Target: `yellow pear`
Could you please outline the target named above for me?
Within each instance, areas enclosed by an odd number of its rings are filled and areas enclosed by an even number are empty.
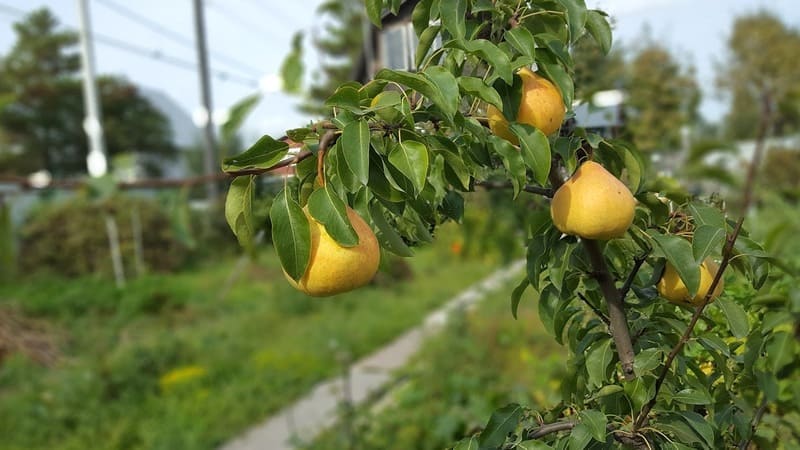
[[[319,297],[329,296],[353,290],[370,282],[377,271],[380,258],[379,246],[375,235],[366,222],[351,207],[346,207],[346,213],[359,239],[358,244],[352,247],[342,247],[326,231],[324,225],[316,221],[309,213],[307,206],[303,210],[308,218],[311,232],[311,245],[310,258],[305,272],[297,283],[286,274],[291,285],[310,296]]]
[[[635,200],[627,186],[610,173],[601,165],[592,161],[587,161],[580,166],[572,176],[554,194],[551,204],[551,215],[555,226],[562,232],[588,239],[606,240],[622,236],[632,223],[635,209]]]
[[[719,267],[712,259],[708,258],[700,265],[700,283],[698,291],[693,297],[690,296],[688,290],[675,269],[671,264],[667,263],[664,273],[659,281],[657,285],[658,291],[661,296],[674,303],[686,306],[698,306],[702,303],[710,288],[714,278],[718,271]],[[721,279],[713,292],[709,303],[721,295],[723,288],[723,280]]]
[[[565,116],[565,108],[560,91],[553,83],[528,69],[523,67],[518,73],[523,82],[520,104],[516,119],[518,123],[528,124],[537,128],[547,135],[551,134],[559,129]],[[500,110],[489,104],[487,114],[490,129],[495,135],[505,139],[516,145],[518,144],[518,139],[509,129],[509,123]]]

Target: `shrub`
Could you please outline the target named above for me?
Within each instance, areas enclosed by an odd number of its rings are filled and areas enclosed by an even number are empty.
[[[147,269],[157,271],[170,271],[176,269],[183,261],[187,249],[175,238],[168,216],[154,202],[146,199],[121,196],[117,196],[100,201],[92,201],[82,198],[77,198],[41,210],[32,217],[22,230],[20,265],[24,271],[45,270],[68,276],[74,276],[91,273],[112,274],[112,268],[105,217],[110,216],[115,219],[118,230],[120,246],[124,267],[129,270],[135,266],[135,246],[133,232],[133,217],[138,211],[142,232],[143,261]]]

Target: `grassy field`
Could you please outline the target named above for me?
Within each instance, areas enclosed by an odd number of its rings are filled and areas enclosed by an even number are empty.
[[[496,263],[479,260],[458,261],[444,242],[409,259],[414,277],[412,281],[371,287],[329,299],[309,299],[288,287],[271,252],[241,269],[234,287],[221,299],[224,286],[235,267],[235,260],[224,260],[175,275],[148,275],[131,282],[119,291],[110,280],[92,278],[68,279],[38,277],[0,286],[0,315],[13,325],[39,346],[7,355],[0,364],[0,440],[1,449],[212,449],[308,390],[315,383],[340,371],[336,355],[344,350],[357,357],[375,349],[418,321],[429,311],[493,269]],[[33,361],[38,356],[47,366]]]
[[[348,425],[341,424],[307,445],[306,450],[328,450],[354,448],[361,450],[442,449],[452,445],[462,437],[482,428],[493,411],[511,402],[515,402],[537,408],[552,406],[560,399],[559,381],[565,371],[566,349],[558,345],[543,327],[537,316],[535,293],[529,289],[523,298],[517,321],[511,316],[509,304],[512,285],[506,289],[493,294],[472,313],[456,315],[442,334],[429,340],[414,362],[398,375],[404,380],[382,403],[379,413],[374,407],[364,408],[356,412],[352,425],[356,442],[349,442]]]

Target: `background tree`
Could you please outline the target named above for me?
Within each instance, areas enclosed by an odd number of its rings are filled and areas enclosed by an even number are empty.
[[[800,129],[800,61],[800,31],[789,27],[772,13],[763,11],[740,17],[735,22],[728,43],[729,55],[725,64],[719,68],[718,85],[731,96],[731,108],[725,119],[727,133],[733,138],[755,138],[762,106],[765,101],[772,110],[772,116],[776,134],[786,134]]]
[[[599,91],[613,89],[624,88],[626,64],[624,58],[624,51],[620,47],[616,47],[606,55],[599,46],[590,36],[585,35],[576,42],[571,49],[571,54],[575,64],[575,98],[583,100],[590,100],[592,95]]]
[[[653,42],[649,42],[635,54],[628,69],[628,79],[625,84],[628,92],[629,120],[627,126],[633,141],[641,151],[647,151],[676,149],[680,143],[680,128],[697,118],[697,109],[700,99],[700,91],[694,78],[693,69],[685,70],[671,53],[665,48]]]
[[[321,36],[315,36],[312,42],[317,51],[322,54],[318,71],[313,73],[316,79],[307,92],[307,99],[300,109],[306,113],[321,114],[328,112],[330,108],[324,107],[323,103],[336,89],[341,84],[352,79],[354,70],[359,62],[363,52],[363,23],[364,19],[363,2],[359,0],[329,0],[318,7],[317,13],[328,18]]]
[[[76,47],[78,38],[74,32],[63,30],[56,19],[48,9],[39,9],[14,26],[18,40],[10,52],[0,62],[0,101],[4,106],[0,112],[0,133],[6,151],[0,152],[0,172],[25,173],[45,169],[58,176],[84,173],[88,144],[82,125],[84,114],[81,81],[79,77],[80,62]],[[108,155],[112,157],[122,152],[131,152],[144,156],[140,160],[147,173],[157,173],[156,159],[173,157],[176,149],[172,142],[172,132],[165,117],[140,94],[135,86],[120,78],[105,76],[98,79]]]

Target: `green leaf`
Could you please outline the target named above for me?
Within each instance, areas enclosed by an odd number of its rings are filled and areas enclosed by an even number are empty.
[[[431,25],[426,28],[419,37],[419,41],[415,53],[415,66],[420,67],[428,54],[435,39],[441,29],[441,25]]]
[[[737,338],[743,338],[747,336],[749,332],[749,324],[746,312],[744,310],[739,304],[733,301],[722,298],[717,298],[716,303],[722,310],[730,327],[732,334]]]
[[[515,199],[526,180],[526,170],[524,162],[520,153],[514,146],[504,139],[494,135],[490,135],[487,139],[494,150],[501,158],[511,181]]]
[[[661,349],[653,348],[649,348],[639,352],[634,359],[634,368],[636,373],[640,375],[653,370],[660,365],[663,351]]]
[[[696,389],[686,388],[674,394],[671,400],[682,403],[693,405],[707,405],[712,403],[712,400],[708,392],[704,392]]]
[[[612,385],[608,385],[604,386],[596,392],[592,398],[597,399],[608,396],[623,392],[623,387],[619,385],[614,384]]]
[[[481,450],[488,449],[495,449],[504,443],[509,433],[515,429],[519,422],[523,413],[523,409],[517,404],[510,404],[495,411],[490,418],[486,426],[479,436],[479,447]]]
[[[459,441],[458,442],[452,450],[479,450],[478,438],[474,436],[469,437]]]
[[[257,93],[244,98],[231,107],[227,120],[220,126],[220,136],[223,144],[230,145],[244,121],[253,109],[260,101],[262,97]]]
[[[559,297],[558,292],[553,285],[547,285],[540,293],[539,298],[538,311],[541,322],[551,334],[555,335],[555,315],[559,307],[562,303]]]
[[[292,49],[283,62],[280,69],[281,77],[284,91],[294,94],[298,94],[301,90],[304,70],[302,41],[303,33],[299,31],[292,36]]]
[[[443,26],[446,28],[453,38],[458,39],[464,39],[466,32],[466,27],[465,20],[467,8],[467,1],[463,0],[440,0],[440,13]]]
[[[691,243],[684,238],[674,235],[663,235],[653,233],[651,236],[662,251],[669,262],[675,269],[688,290],[690,296],[694,296],[698,292],[700,281],[700,272],[699,265],[695,263],[693,251]]]
[[[674,414],[669,413],[667,414],[659,415],[657,418],[657,423],[652,425],[654,428],[670,434],[677,440],[684,444],[690,445],[696,443],[702,443],[703,441],[696,431],[684,420]]]
[[[725,239],[725,230],[709,225],[701,225],[695,229],[692,242],[692,246],[695,262],[700,265],[708,256],[717,254]]]
[[[490,86],[485,83],[481,78],[475,77],[462,76],[458,78],[458,82],[460,90],[465,93],[489,103],[502,110],[503,106],[503,102],[499,94]]]
[[[567,18],[570,35],[570,42],[574,43],[582,34],[587,21],[587,10],[584,0],[559,0],[557,1],[567,9]]]
[[[614,352],[611,347],[612,341],[609,337],[594,343],[587,353],[586,360],[586,368],[588,376],[588,386],[591,388],[603,386],[607,378],[608,369],[612,362],[614,357]]]
[[[268,135],[264,135],[246,151],[238,155],[224,159],[222,166],[222,170],[226,172],[237,171],[251,169],[262,169],[271,167],[283,159],[287,154],[289,147],[287,143],[280,141],[274,139]]]
[[[352,86],[341,86],[323,103],[328,107],[335,107],[358,113],[362,111],[360,104],[360,98],[358,89]]]
[[[438,90],[434,84],[421,74],[418,74],[388,69],[382,69],[375,75],[375,79],[380,79],[398,83],[406,86],[418,92],[427,98],[443,112],[450,121],[456,111],[452,109],[452,100],[445,98],[443,94]]]
[[[587,31],[592,35],[603,51],[606,55],[610,51],[612,44],[612,35],[611,28],[605,16],[601,11],[595,10],[590,10],[587,15],[586,26]]]
[[[595,439],[600,442],[606,442],[606,434],[607,418],[605,414],[600,411],[594,410],[584,410],[579,413],[582,424],[586,425],[594,438]]]
[[[376,27],[381,28],[382,26],[382,20],[381,22],[383,0],[364,0],[368,18]]]
[[[352,226],[346,212],[346,207],[344,203],[328,184],[325,187],[318,189],[311,194],[308,199],[308,210],[312,217],[318,222],[324,225],[327,232],[337,243],[344,247],[351,247],[357,245],[359,241],[358,236]]]
[[[592,433],[586,424],[580,423],[571,430],[569,438],[569,450],[583,450],[587,448],[592,439]]]
[[[707,225],[719,229],[726,229],[726,223],[724,215],[720,210],[714,207],[696,201],[689,204],[688,208],[692,216],[695,226],[699,227],[703,225]]]
[[[714,444],[714,432],[710,424],[704,417],[697,413],[690,411],[683,411],[676,413],[683,418],[704,441],[708,448],[716,448]]]
[[[504,40],[517,50],[522,54],[529,57],[534,58],[536,45],[533,36],[527,28],[521,27],[517,27],[506,31],[504,34]]]
[[[406,140],[398,143],[393,147],[388,156],[389,162],[410,180],[416,193],[421,192],[425,184],[429,163],[429,157],[427,148],[422,142]]]
[[[771,340],[766,346],[766,351],[768,366],[772,373],[778,373],[784,367],[794,361],[795,357],[795,347],[796,345],[794,337],[789,333],[782,331],[774,334]]]
[[[511,298],[511,306],[512,316],[517,320],[517,312],[520,301],[523,294],[530,284],[530,282],[527,277],[521,281],[517,287],[513,290]]]
[[[542,63],[540,66],[541,69],[547,76],[560,90],[564,103],[568,110],[572,110],[572,105],[574,94],[574,84],[572,78],[564,68],[557,64],[548,64]]]
[[[624,390],[629,399],[630,399],[633,410],[632,412],[636,413],[640,411],[643,405],[649,401],[655,394],[655,381],[653,377],[647,376],[638,376],[637,378],[631,381],[624,383]]]
[[[521,442],[517,444],[516,449],[523,450],[553,450],[553,447],[537,439],[531,439],[533,440],[528,440]]]
[[[489,64],[495,71],[498,76],[508,85],[513,85],[513,73],[511,69],[511,62],[507,54],[490,41],[483,39],[477,39],[468,41],[458,40],[448,41],[444,47],[451,47],[460,49],[477,56]]]
[[[359,120],[347,124],[342,132],[341,140],[342,138],[341,150],[350,170],[362,184],[367,185],[369,177],[369,159],[370,131],[367,122],[363,120]]]
[[[373,203],[370,207],[370,215],[376,227],[376,237],[380,245],[387,250],[399,256],[408,257],[414,256],[413,251],[409,248],[395,229],[388,222],[385,217],[382,209],[378,203]]]
[[[428,28],[431,21],[432,20],[431,13],[432,0],[422,0],[417,3],[412,12],[411,17],[412,24],[416,35],[419,36]]]
[[[252,244],[252,239],[255,232],[255,223],[253,215],[252,206],[254,195],[255,175],[237,177],[231,182],[226,199],[225,208],[225,214],[226,220],[237,239],[242,246],[249,249]]]
[[[519,139],[521,155],[527,167],[533,171],[535,180],[541,185],[545,185],[549,175],[551,164],[551,154],[549,142],[546,136],[538,129],[527,124],[511,123],[509,128]]]
[[[283,268],[292,279],[299,280],[304,274],[310,258],[311,244],[310,226],[306,215],[294,199],[290,197],[288,189],[283,189],[274,199],[270,212],[270,216],[272,228],[272,237],[273,243]]]
[[[452,116],[457,110],[460,99],[458,83],[453,75],[446,68],[439,66],[430,66],[422,73],[435,87],[443,97],[446,103],[446,110],[442,105],[438,105],[447,115]]]

